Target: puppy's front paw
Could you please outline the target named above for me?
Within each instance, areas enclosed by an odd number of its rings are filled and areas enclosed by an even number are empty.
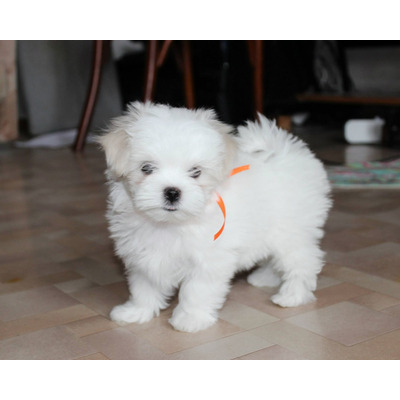
[[[134,323],[134,322],[141,323],[147,322],[153,318],[154,314],[153,310],[141,307],[136,306],[130,301],[125,303],[114,307],[111,312],[110,317],[113,321],[121,324]]]
[[[307,291],[307,292],[287,294],[283,294],[279,292],[271,297],[271,301],[276,304],[282,307],[295,307],[309,303],[315,300],[315,296],[311,291]]]
[[[196,310],[189,313],[185,311],[178,305],[174,310],[172,316],[169,320],[170,324],[177,330],[185,332],[191,332],[191,333],[206,329],[214,324],[217,320],[217,318],[210,314],[204,311],[200,310]]]

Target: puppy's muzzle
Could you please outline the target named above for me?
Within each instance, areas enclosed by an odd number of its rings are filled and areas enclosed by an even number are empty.
[[[175,187],[168,187],[164,189],[164,197],[168,204],[172,205],[176,203],[180,200],[181,196],[181,190]]]

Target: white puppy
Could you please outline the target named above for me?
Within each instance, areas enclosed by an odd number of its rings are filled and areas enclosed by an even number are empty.
[[[254,286],[281,286],[279,292],[272,297],[273,302],[284,307],[297,306],[314,300],[317,276],[323,265],[323,253],[318,246],[323,233],[322,229],[330,205],[328,180],[322,165],[301,141],[277,127],[263,116],[259,115],[260,122],[250,122],[238,128],[237,134],[230,134],[233,128],[218,121],[213,111],[201,109],[195,111],[148,103],[144,104],[137,102],[130,105],[126,113],[113,121],[108,132],[99,140],[106,153],[109,188],[109,206],[107,216],[117,255],[124,261],[131,296],[127,302],[114,308],[111,313],[112,320],[122,323],[147,322],[166,308],[171,297],[179,287],[179,302],[169,321],[176,330],[194,332],[207,328],[217,321],[219,309],[223,306],[232,278],[236,272],[259,266],[247,279]],[[241,167],[231,176],[231,170]]]

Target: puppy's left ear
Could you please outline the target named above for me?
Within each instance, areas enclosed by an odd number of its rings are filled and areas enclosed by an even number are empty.
[[[107,165],[116,178],[119,178],[126,175],[128,171],[130,154],[130,148],[129,137],[127,133],[122,129],[115,129],[99,137],[97,141],[105,152]]]

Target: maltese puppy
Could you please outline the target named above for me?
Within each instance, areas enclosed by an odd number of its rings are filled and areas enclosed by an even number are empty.
[[[250,122],[234,131],[232,127],[218,121],[213,111],[203,109],[191,110],[150,103],[136,102],[130,105],[126,113],[112,122],[109,131],[98,140],[106,154],[109,203],[107,215],[111,237],[114,241],[116,253],[124,261],[130,294],[129,301],[113,308],[110,318],[119,323],[143,323],[150,320],[168,306],[169,300],[179,288],[179,302],[168,321],[179,331],[194,332],[208,328],[216,322],[230,287],[230,282],[236,272],[259,267],[248,276],[248,282],[255,286],[280,286],[279,291],[270,300],[281,307],[299,306],[314,300],[317,277],[323,266],[323,254],[318,244],[323,234],[322,228],[331,204],[329,197],[330,188],[322,163],[318,161],[302,141],[280,129],[273,123],[260,114],[258,122]]]

